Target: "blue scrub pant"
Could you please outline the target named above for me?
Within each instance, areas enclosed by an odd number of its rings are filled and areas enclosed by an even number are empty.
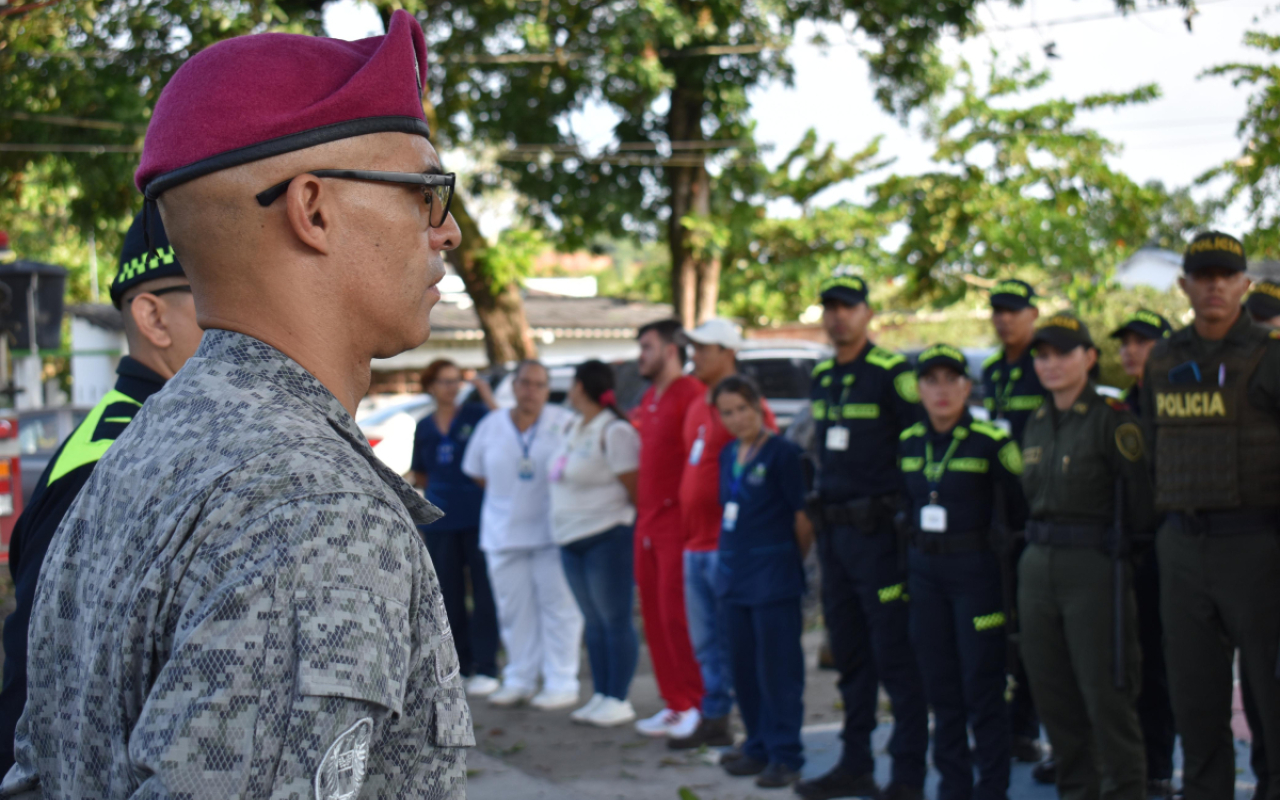
[[[747,731],[747,737],[742,749],[747,757],[762,763],[778,763],[797,771],[805,764],[800,734],[803,719],[804,659],[801,645],[802,619],[801,598],[794,598],[761,605],[746,606],[729,603],[722,604],[722,614],[729,641],[732,673],[740,712]]]
[[[934,714],[933,762],[941,776],[937,800],[1004,800],[1010,780],[1011,725],[1004,697],[1007,654],[1000,571],[995,555],[988,551],[927,554],[913,548],[909,558],[911,636],[923,675],[926,693]],[[974,747],[969,749],[969,728],[973,731]],[[978,771],[976,787],[974,781],[974,765]]]
[[[822,602],[833,658],[840,675],[838,685],[845,707],[842,766],[856,776],[874,772],[874,761],[871,751],[871,733],[875,729],[879,682],[883,683],[891,701],[895,725],[887,748],[893,760],[891,782],[910,787],[924,787],[928,738],[926,702],[921,677],[909,636],[909,617],[906,586],[906,571],[900,563],[897,542],[891,521],[886,519],[872,536],[851,526],[831,525],[818,538],[822,578]]]
[[[499,638],[496,608],[484,555],[479,548],[479,530],[475,528],[449,531],[437,531],[428,525],[419,527],[436,571],[463,676],[470,677],[477,674],[496,678],[498,674],[497,657]],[[473,607],[468,611],[466,600],[469,577]]]

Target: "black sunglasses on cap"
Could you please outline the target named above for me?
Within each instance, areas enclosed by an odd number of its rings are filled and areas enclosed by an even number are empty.
[[[422,186],[424,201],[428,204],[430,218],[429,225],[435,228],[441,227],[448,217],[456,179],[455,173],[415,173],[337,169],[310,170],[304,173],[312,176]],[[268,207],[286,192],[291,182],[298,176],[294,176],[261,192],[255,196],[261,207]]]

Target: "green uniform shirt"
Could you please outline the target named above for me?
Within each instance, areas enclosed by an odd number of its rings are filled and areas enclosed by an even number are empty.
[[[1023,486],[1032,519],[1052,522],[1109,524],[1114,521],[1115,481],[1121,477],[1125,484],[1125,525],[1128,536],[1147,535],[1155,528],[1156,518],[1153,503],[1153,487],[1143,435],[1125,404],[1100,396],[1090,384],[1067,411],[1057,411],[1050,399],[1030,417],[1023,436]]]

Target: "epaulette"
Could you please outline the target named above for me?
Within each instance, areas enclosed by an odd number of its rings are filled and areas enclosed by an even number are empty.
[[[811,373],[811,377],[817,377],[820,373],[830,369],[834,366],[834,359],[827,359],[816,364]]]
[[[1004,357],[1004,353],[1002,348],[997,348],[995,352],[994,352],[983,361],[982,368],[984,370],[991,366]]]
[[[976,432],[981,433],[994,440],[999,441],[1009,438],[1009,434],[997,426],[983,421],[975,420],[969,425],[970,429]]]
[[[918,422],[905,429],[900,433],[900,441],[905,441],[910,438],[917,436],[923,436],[926,432],[924,423]]]
[[[1131,412],[1131,408],[1129,404],[1119,399],[1108,396],[1103,396],[1103,401],[1115,411]]]
[[[873,346],[871,350],[867,353],[866,359],[867,363],[884,369],[889,370],[900,364],[905,363],[906,359],[900,355],[884,349],[878,346]]]

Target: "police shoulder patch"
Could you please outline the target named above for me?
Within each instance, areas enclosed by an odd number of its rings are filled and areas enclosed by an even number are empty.
[[[918,403],[920,400],[916,375],[910,371],[903,371],[893,379],[895,388],[902,399],[910,403]]]
[[[1122,456],[1131,461],[1138,461],[1144,455],[1144,446],[1143,437],[1140,429],[1135,423],[1127,422],[1117,427],[1115,434],[1116,447]]]
[[[358,797],[365,778],[374,722],[370,716],[359,720],[335,739],[326,752],[317,769],[314,784],[316,800],[353,800]]]
[[[1008,471],[1014,475],[1020,475],[1023,471],[1023,459],[1022,452],[1016,442],[1012,441],[1008,441],[998,452],[998,458],[1000,462]]]

